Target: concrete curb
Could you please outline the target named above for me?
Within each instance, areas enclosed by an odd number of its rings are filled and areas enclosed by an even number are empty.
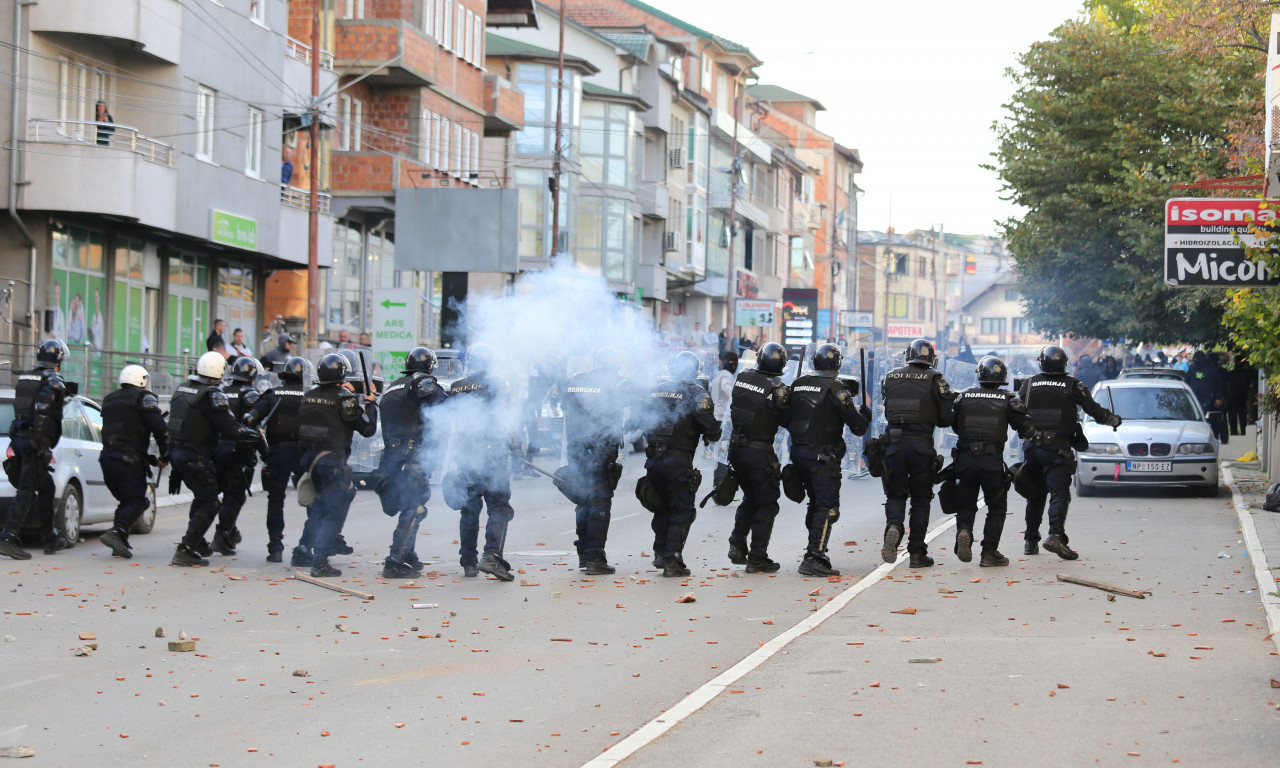
[[[819,626],[846,606],[859,594],[880,581],[909,557],[904,553],[893,563],[882,563],[852,586],[842,592],[813,614],[772,639],[727,670],[698,688],[598,756],[586,762],[581,768],[612,768],[660,738],[675,726],[697,712],[742,678],[762,665],[792,642]],[[931,542],[953,527],[956,519],[954,515],[950,515],[927,533],[925,541]]]
[[[1250,508],[1243,500],[1230,468],[1222,467],[1222,474],[1231,492],[1233,505],[1236,510],[1245,546],[1251,559],[1259,591],[1259,596],[1266,614],[1268,626],[1272,641],[1280,653],[1280,599],[1273,594],[1278,591],[1277,583],[1268,565],[1265,551],[1260,541]]]

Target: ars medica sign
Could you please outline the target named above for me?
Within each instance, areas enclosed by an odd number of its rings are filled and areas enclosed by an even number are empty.
[[[1166,204],[1166,231],[1164,277],[1167,284],[1175,286],[1225,286],[1236,287],[1269,285],[1280,283],[1280,278],[1248,258],[1244,248],[1255,246],[1258,241],[1250,226],[1276,224],[1277,211],[1263,207],[1267,202],[1249,198],[1183,198],[1169,200]]]

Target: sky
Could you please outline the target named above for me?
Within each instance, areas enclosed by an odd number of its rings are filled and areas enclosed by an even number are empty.
[[[1001,119],[1014,87],[1005,72],[1032,43],[1046,39],[1061,22],[1078,17],[1084,0],[917,0],[910,2],[859,0],[645,0],[652,5],[714,33],[748,46],[765,64],[758,68],[759,82],[778,85],[818,100],[827,110],[818,115],[817,128],[834,136],[839,143],[859,150],[865,168],[857,182],[865,192],[860,201],[860,230],[884,230],[891,225],[899,232],[940,226],[949,233],[998,235],[997,222],[1019,215],[1017,207],[1002,199],[997,174],[981,169],[997,146],[992,124]]]

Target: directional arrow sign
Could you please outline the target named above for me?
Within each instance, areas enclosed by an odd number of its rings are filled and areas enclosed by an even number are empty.
[[[382,301],[381,306],[386,309],[389,309],[393,307],[398,307],[402,308],[407,306],[407,304],[403,302],[393,302],[389,299]]]
[[[375,353],[374,358],[382,367],[385,372],[400,370],[405,355],[418,344],[420,327],[419,316],[421,305],[416,290],[411,288],[383,289],[375,291],[371,330],[372,344]]]

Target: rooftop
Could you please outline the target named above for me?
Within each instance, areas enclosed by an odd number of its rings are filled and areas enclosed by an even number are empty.
[[[486,56],[524,59],[554,62],[558,59],[557,51],[544,48],[491,33],[486,33]],[[564,59],[565,65],[591,74],[599,73],[599,68],[585,59],[565,53]]]
[[[766,84],[757,84],[748,87],[747,91],[748,95],[760,101],[775,102],[798,102],[811,104],[818,110],[825,111],[825,107],[815,99],[779,86]]]
[[[642,60],[646,59],[653,44],[653,38],[650,34],[638,33],[617,33],[603,32],[602,36],[632,55]]]

